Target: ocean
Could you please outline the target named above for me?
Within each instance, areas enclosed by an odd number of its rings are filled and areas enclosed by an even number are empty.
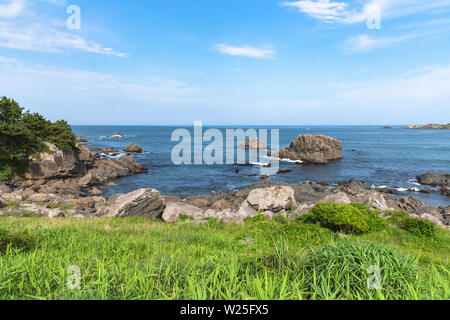
[[[427,202],[433,206],[450,206],[450,200],[432,188],[419,185],[415,179],[418,175],[431,171],[450,174],[450,130],[407,130],[395,125],[392,129],[385,129],[381,126],[282,126],[278,127],[242,127],[242,129],[279,129],[280,147],[287,146],[300,134],[322,134],[342,141],[344,159],[321,166],[308,166],[282,161],[279,166],[293,171],[271,177],[273,181],[296,183],[307,181],[327,182],[331,184],[352,179],[368,181],[375,187],[384,187],[394,188],[404,192],[404,196],[413,196]],[[131,142],[142,146],[147,153],[133,156],[149,170],[148,174],[137,175],[116,180],[116,186],[107,188],[105,196],[117,193],[126,193],[141,188],[155,188],[163,194],[185,197],[222,191],[231,191],[251,185],[261,180],[259,165],[174,165],[171,158],[172,149],[179,143],[170,141],[173,131],[182,127],[156,126],[73,126],[74,133],[84,137],[89,141],[85,146],[92,148],[112,147],[121,151]],[[124,134],[123,138],[107,137],[116,132]],[[214,127],[225,133],[225,129],[236,129],[231,127]],[[433,191],[429,194],[418,192],[422,189]],[[192,132],[193,127],[184,127]]]

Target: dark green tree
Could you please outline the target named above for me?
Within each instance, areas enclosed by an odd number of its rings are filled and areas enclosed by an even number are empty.
[[[8,179],[14,172],[22,176],[29,167],[29,157],[49,150],[43,142],[50,142],[62,150],[77,150],[76,143],[76,138],[67,122],[63,120],[52,122],[46,119],[38,113],[24,112],[24,108],[20,107],[18,103],[12,99],[3,96],[0,100],[0,180]]]

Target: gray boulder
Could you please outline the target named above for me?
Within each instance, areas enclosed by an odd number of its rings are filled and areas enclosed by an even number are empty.
[[[259,211],[263,210],[266,211],[279,212],[283,210],[290,210],[296,203],[294,190],[290,187],[286,186],[275,186],[270,188],[260,189],[256,189],[252,190],[246,200],[246,201],[254,210]]]
[[[112,199],[108,199],[108,203],[101,211],[101,215],[109,217],[137,217],[135,216],[150,218],[156,218],[160,217],[164,210],[164,202],[158,190],[152,189],[140,189],[127,194],[113,196]]]
[[[204,210],[198,207],[182,202],[171,202],[167,203],[162,216],[163,221],[167,222],[172,223],[178,222],[180,219],[180,215],[182,215],[190,217],[194,220],[200,220],[205,217]]]

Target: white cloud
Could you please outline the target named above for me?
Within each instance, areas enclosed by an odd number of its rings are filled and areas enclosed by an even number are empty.
[[[380,8],[383,19],[397,18],[440,8],[450,7],[450,0],[367,0],[359,1],[357,6],[352,6],[348,3],[343,1],[323,0],[303,0],[299,1],[286,1],[279,4],[282,6],[292,8],[323,22],[334,23],[350,24],[362,22],[368,19],[373,13],[375,8]]]
[[[247,46],[237,47],[224,44],[216,44],[213,49],[225,54],[235,56],[243,56],[248,57],[265,59],[269,58],[273,58],[276,52],[271,48],[256,48],[251,46]]]
[[[28,9],[26,18],[20,19],[19,15],[33,5],[25,0],[13,0],[6,4],[0,4],[0,17],[6,17],[11,18],[5,21],[0,21],[0,47],[19,50],[57,53],[69,50],[76,50],[104,55],[111,56],[124,57],[128,55],[86,39],[80,35],[65,29],[65,24],[55,18],[44,21]],[[52,5],[65,5],[65,0],[39,0],[42,2],[46,2]]]
[[[24,11],[25,7],[25,0],[12,0],[1,3],[0,4],[0,18],[14,18],[18,16]]]
[[[199,89],[182,82],[174,80],[170,80],[160,77],[149,77],[137,79],[112,74],[73,69],[54,67],[27,63],[13,58],[9,58],[0,56],[0,86],[4,91],[17,90],[21,90],[25,87],[31,90],[38,88],[43,88],[47,91],[54,91],[54,88],[60,88],[59,92],[64,92],[69,95],[75,90],[82,90],[113,96],[124,96],[132,99],[144,101],[161,102],[178,101],[199,95]]]
[[[97,43],[86,40],[80,36],[61,31],[36,23],[27,26],[23,26],[16,23],[6,22],[0,22],[0,46],[7,48],[21,50],[55,53],[61,52],[67,49],[73,49],[88,52],[111,56],[124,57],[128,54],[118,52],[110,48],[104,47]]]

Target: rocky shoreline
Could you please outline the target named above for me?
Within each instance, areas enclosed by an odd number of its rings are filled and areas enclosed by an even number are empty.
[[[149,218],[159,218],[167,222],[177,222],[185,216],[199,223],[206,223],[206,219],[213,217],[227,223],[242,223],[244,219],[263,214],[270,218],[280,215],[293,218],[306,213],[319,202],[352,203],[363,203],[370,207],[383,211],[404,210],[414,217],[421,217],[442,226],[450,226],[450,207],[431,207],[426,203],[415,198],[396,198],[388,193],[396,193],[391,190],[374,189],[370,183],[352,180],[332,186],[325,182],[304,182],[292,184],[278,183],[265,179],[251,186],[232,192],[222,192],[183,199],[178,197],[161,195],[156,189],[141,189],[125,194],[117,194],[106,198],[102,196],[105,187],[114,184],[113,180],[130,175],[146,173],[146,169],[129,155],[116,159],[104,159],[96,152],[79,145],[80,152],[58,150],[55,146],[48,144],[51,153],[42,153],[38,160],[32,160],[26,179],[15,177],[0,184],[0,216],[39,216],[52,218],[67,217],[128,217],[137,216]],[[320,144],[313,143],[311,161],[318,163],[325,159],[339,158],[342,145],[336,140],[331,142],[332,150],[321,141],[328,140],[319,136]],[[429,173],[418,177],[418,181],[423,184],[441,188],[441,193],[448,196],[450,176],[437,173]],[[287,150],[296,150],[297,143],[318,138],[300,136]],[[139,153],[142,149],[130,142],[131,148]]]

